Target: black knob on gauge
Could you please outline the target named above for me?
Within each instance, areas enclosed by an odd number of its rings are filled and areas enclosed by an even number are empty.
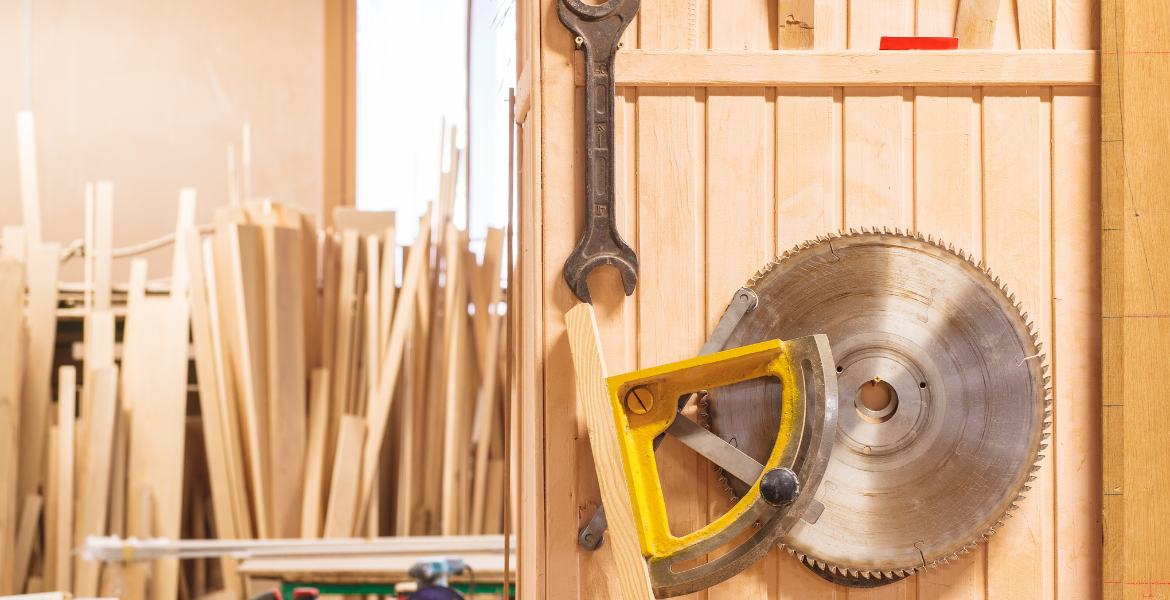
[[[765,472],[760,481],[760,489],[763,499],[771,505],[777,507],[781,507],[791,504],[800,493],[801,489],[800,483],[795,473],[786,467],[778,467]]]

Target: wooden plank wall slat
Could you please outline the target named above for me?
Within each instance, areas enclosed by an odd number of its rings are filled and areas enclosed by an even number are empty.
[[[630,87],[617,89],[618,228],[642,261],[637,290],[627,299],[615,270],[595,270],[590,286],[608,372],[618,373],[684,358],[695,354],[737,289],[772,256],[816,235],[844,227],[890,226],[930,233],[988,263],[1024,304],[1039,330],[1052,371],[1055,400],[1053,434],[1029,496],[990,543],[937,570],[878,590],[849,590],[826,583],[779,549],[739,577],[690,598],[881,599],[1099,598],[1100,594],[1099,398],[1100,314],[1098,87]],[[519,57],[535,75],[531,109],[521,127],[519,174],[517,370],[522,483],[519,521],[521,594],[525,598],[618,598],[610,550],[579,551],[575,534],[595,512],[600,496],[584,421],[574,388],[563,314],[578,302],[562,280],[562,265],[583,230],[582,91],[575,87],[573,39],[556,18],[556,0],[520,2]],[[765,51],[798,44],[787,38],[781,0],[663,0],[645,3],[624,37],[626,50]],[[953,36],[960,0],[815,1],[813,50],[875,50],[881,35]],[[677,534],[698,528],[727,509],[729,502],[708,461],[669,441],[658,452],[671,527]],[[1046,22],[1026,19],[1030,44],[1057,50],[1097,50],[1099,9],[1091,0],[1055,0]],[[1016,2],[1001,2],[991,50],[1020,49]]]

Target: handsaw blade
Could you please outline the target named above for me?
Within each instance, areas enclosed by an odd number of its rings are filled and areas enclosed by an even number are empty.
[[[909,574],[962,554],[1003,523],[1032,480],[1050,416],[1045,361],[1026,315],[991,274],[962,254],[924,237],[877,231],[822,237],[784,254],[755,276],[748,285],[759,297],[759,307],[741,320],[727,340],[727,349],[774,338],[788,339],[813,333],[827,333],[837,364],[839,393],[837,437],[826,474],[814,497],[826,507],[819,516],[798,522],[783,542],[813,568],[869,579]],[[779,428],[775,408],[780,392],[762,380],[712,390],[709,407],[711,431],[759,461]],[[862,385],[875,385],[875,376],[893,389],[898,401],[883,421],[856,407]],[[741,483],[732,479],[736,494],[741,494]]]

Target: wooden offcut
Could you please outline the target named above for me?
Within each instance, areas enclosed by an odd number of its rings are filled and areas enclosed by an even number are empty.
[[[607,538],[615,560],[616,574],[625,600],[654,598],[646,563],[642,557],[632,502],[618,438],[618,433],[606,383],[606,370],[592,305],[579,304],[565,314],[565,322],[575,370],[578,394],[585,415],[608,523]]]

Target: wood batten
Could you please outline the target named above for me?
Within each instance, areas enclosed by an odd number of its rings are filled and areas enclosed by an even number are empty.
[[[907,51],[772,51],[764,52],[633,50],[619,53],[615,62],[617,86],[749,87],[764,86],[939,86],[1024,85],[1059,86],[1100,85],[1100,52],[1093,50],[1058,50],[1003,51],[995,50]],[[581,54],[574,52],[573,61],[578,87],[583,83]]]

